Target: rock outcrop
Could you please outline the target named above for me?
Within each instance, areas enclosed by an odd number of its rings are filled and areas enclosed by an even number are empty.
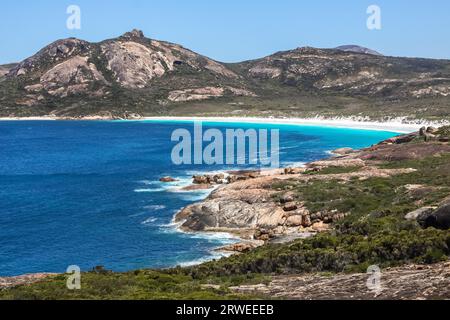
[[[339,274],[333,275],[307,274],[292,276],[274,276],[269,284],[245,285],[229,288],[233,291],[240,293],[266,296],[277,299],[306,300],[388,300],[425,300],[448,299],[450,295],[450,262],[445,262],[433,265],[410,265],[382,270],[382,278],[380,290],[369,290],[367,284],[369,275],[364,273],[356,274]]]
[[[96,82],[100,83],[102,85],[107,85],[107,82],[103,76],[98,70],[94,64],[88,62],[89,57],[75,56],[47,71],[41,78],[39,84],[26,87],[27,90],[31,92],[39,92],[42,88],[49,94],[54,96],[65,97],[76,94],[84,93],[88,93],[90,86]]]
[[[427,211],[418,216],[417,219],[420,225],[424,228],[428,228],[432,227],[437,229],[446,230],[450,229],[450,203],[449,203],[442,206],[436,210],[432,212]]]
[[[205,87],[201,88],[191,89],[179,90],[171,91],[168,96],[169,101],[180,102],[206,100],[215,97],[222,97],[224,94],[224,89],[220,87]]]
[[[165,177],[159,179],[161,180],[158,181],[166,183],[174,182],[178,181],[178,180],[169,176]]]
[[[108,65],[108,69],[112,71],[116,80],[123,86],[127,88],[145,88],[154,78],[161,77],[169,70],[173,70],[174,57],[163,56],[160,52],[153,50],[142,44],[131,41],[112,41],[102,45],[102,51],[106,58]]]
[[[361,160],[341,158],[316,163],[320,168],[333,167],[355,167],[355,171],[341,174],[310,175],[304,169],[294,173],[285,174],[281,170],[263,174],[254,172],[236,172],[228,177],[227,183],[220,186],[205,200],[191,205],[185,208],[176,215],[175,220],[182,224],[181,228],[186,231],[227,232],[235,234],[245,239],[253,239],[265,241],[276,241],[279,237],[301,238],[303,234],[309,234],[328,230],[330,224],[344,218],[347,213],[334,211],[310,212],[303,202],[295,197],[295,193],[290,191],[280,191],[273,187],[281,182],[293,179],[297,181],[307,182],[313,179],[320,180],[331,180],[336,179],[349,182],[353,179],[366,179],[372,177],[387,177],[398,174],[414,172],[414,169],[380,169],[368,166]],[[210,185],[223,176],[211,175],[194,177],[194,183],[201,185]]]
[[[0,277],[0,290],[24,285],[28,285],[48,279],[48,278],[56,276],[56,274],[48,273],[37,273],[35,274],[30,274],[18,276],[10,277]]]

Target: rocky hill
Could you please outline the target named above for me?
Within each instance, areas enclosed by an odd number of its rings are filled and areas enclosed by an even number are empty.
[[[391,116],[404,116],[438,118],[448,117],[450,96],[450,60],[438,60],[384,57],[369,49],[356,46],[345,46],[334,49],[319,49],[306,47],[278,53],[261,59],[231,64],[220,63],[175,44],[146,38],[140,30],[133,30],[117,38],[94,43],[72,38],[57,41],[47,46],[31,57],[17,64],[0,67],[0,117],[51,115],[61,117],[78,117],[97,116],[107,118],[125,118],[155,115],[210,115],[221,114],[310,116],[319,114],[327,116],[360,114],[376,117],[383,117],[388,109]]]
[[[450,61],[444,61],[425,59],[397,58],[337,49],[321,49],[304,47],[289,51],[281,52],[262,59],[247,62],[240,64],[240,70],[247,78],[261,82],[265,82],[270,79],[283,86],[294,87],[303,92],[357,95],[368,97],[380,97],[397,99],[413,97],[418,98],[434,96],[439,97],[445,97],[450,95]]]

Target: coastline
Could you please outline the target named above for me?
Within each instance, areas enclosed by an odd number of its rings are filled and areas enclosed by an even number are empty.
[[[415,131],[419,128],[425,123],[409,124],[398,122],[389,122],[385,123],[370,121],[359,121],[341,118],[342,119],[325,119],[313,118],[305,119],[297,118],[291,119],[269,118],[255,118],[233,117],[149,117],[145,118],[132,120],[119,120],[123,121],[200,121],[224,123],[257,123],[308,126],[322,126],[338,128],[346,128],[377,131],[388,131],[402,133],[410,133]],[[225,230],[219,231],[214,230],[201,232],[186,231],[181,228],[181,223],[177,223],[176,230],[183,233],[201,235],[216,235],[221,233],[235,239],[237,244],[243,241],[249,241],[236,234]],[[32,117],[30,118],[0,118],[0,121],[52,121],[65,120],[96,121],[107,120],[111,121],[111,119],[63,119],[48,117]],[[227,256],[230,251],[224,250],[219,250],[224,247],[216,247],[211,253],[211,255],[197,260],[198,264],[196,261],[181,263],[180,266],[189,266],[198,265],[211,260],[217,258],[217,255],[223,256]],[[209,192],[205,192],[204,198],[198,200],[199,203],[208,198],[217,188],[212,188]],[[174,215],[172,223],[175,219],[179,212]],[[333,158],[332,153],[329,158]]]
[[[373,121],[365,119],[347,118],[286,118],[232,117],[146,117],[135,121],[202,121],[214,123],[243,123],[266,124],[309,126],[343,128],[376,131],[388,131],[403,134],[418,131],[421,127],[426,126],[441,125],[441,123],[435,122],[429,122],[421,120],[416,123],[412,123],[404,122],[400,119],[385,122]]]
[[[366,117],[347,117],[325,118],[321,117],[307,118],[286,118],[264,117],[210,117],[206,116],[192,117],[169,116],[153,117],[146,117],[131,119],[116,119],[93,116],[78,118],[56,117],[44,116],[42,117],[6,117],[0,118],[0,121],[135,121],[184,122],[201,121],[213,123],[239,123],[270,124],[283,125],[306,126],[325,127],[344,128],[377,131],[387,131],[401,134],[410,133],[417,131],[424,126],[436,126],[449,125],[450,121],[444,120],[439,121],[415,120],[413,121],[402,118],[396,118],[384,122],[372,120]]]

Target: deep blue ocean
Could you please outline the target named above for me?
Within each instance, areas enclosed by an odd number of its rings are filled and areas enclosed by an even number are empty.
[[[193,174],[228,169],[243,169],[237,166],[172,165],[171,152],[175,143],[170,141],[173,130],[180,128],[193,129],[191,122],[120,122],[0,121],[0,277],[39,272],[65,272],[69,265],[78,265],[85,271],[99,265],[114,271],[124,271],[141,268],[156,268],[195,263],[217,256],[211,251],[216,247],[236,240],[224,235],[192,235],[179,232],[171,222],[174,215],[182,207],[206,197],[206,192],[181,192],[176,188],[190,183]],[[331,150],[341,147],[359,148],[371,145],[396,134],[387,132],[320,127],[286,125],[203,123],[205,129],[212,128],[255,128],[280,129],[281,165],[297,164],[328,157]],[[181,180],[170,184],[159,183],[159,178],[170,175]]]

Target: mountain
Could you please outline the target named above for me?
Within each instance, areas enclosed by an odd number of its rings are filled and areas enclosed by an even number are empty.
[[[334,49],[350,52],[359,53],[376,55],[381,56],[382,54],[374,50],[367,48],[355,45],[343,45],[345,46],[340,46]]]
[[[0,65],[0,79],[8,74],[10,70],[14,68],[17,64],[13,63],[12,64]]]
[[[262,82],[269,80],[274,80],[283,86],[294,87],[304,92],[325,93],[335,93],[366,96],[391,97],[396,99],[412,97],[417,98],[429,96],[450,96],[450,61],[386,57],[377,55],[356,53],[349,51],[304,47],[293,50],[280,52],[262,59],[242,63],[240,71],[248,78]]]
[[[124,118],[155,115],[235,115],[308,116],[362,115],[371,117],[398,116],[441,118],[449,115],[448,107],[450,94],[450,60],[438,60],[388,57],[375,54],[368,49],[355,46],[347,46],[336,49],[320,49],[307,47],[281,52],[259,59],[237,63],[221,63],[173,43],[146,38],[141,30],[133,30],[117,38],[94,43],[72,38],[59,40],[47,46],[31,57],[17,64],[0,67],[0,116],[37,116],[48,115],[77,118],[83,117]]]

